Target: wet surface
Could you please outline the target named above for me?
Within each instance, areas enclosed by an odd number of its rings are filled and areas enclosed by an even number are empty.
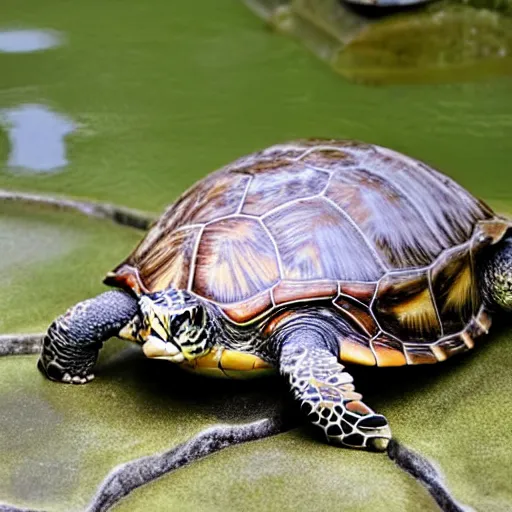
[[[69,43],[48,52],[19,55],[0,54],[0,111],[12,111],[29,104],[88,129],[60,139],[65,142],[66,172],[11,172],[7,165],[14,146],[7,128],[0,132],[0,187],[101,200],[158,212],[198,178],[241,155],[277,142],[303,136],[345,137],[369,141],[424,159],[503,211],[512,211],[510,162],[512,131],[512,81],[506,78],[459,84],[367,87],[346,82],[293,41],[270,31],[238,0],[199,1],[189,4],[160,0],[149,5],[132,0],[120,4],[94,0],[80,4],[51,0],[47,2],[9,0],[1,6],[7,22],[52,27],[69,36]],[[49,383],[37,372],[35,355],[0,360],[0,404],[4,404],[1,425],[0,500],[55,512],[82,510],[107,471],[126,460],[165,449],[218,422],[247,421],[274,411],[281,403],[276,382],[212,384],[178,372],[174,367],[143,359],[139,350],[113,340],[107,344],[94,382],[82,388]],[[471,354],[428,369],[355,372],[356,383],[371,406],[387,416],[396,437],[440,466],[447,486],[459,501],[478,510],[504,512],[511,509],[512,391],[510,329],[505,328],[480,343]],[[332,448],[303,427],[274,438],[226,450],[134,492],[117,510],[280,510],[435,511],[437,507],[424,488],[382,455]],[[101,278],[127,255],[142,236],[135,231],[79,216],[13,205],[0,206],[0,331],[40,331],[69,306],[103,291]]]
[[[11,53],[25,53],[46,50],[57,46],[61,44],[61,36],[56,32],[33,29],[17,30],[0,30],[0,52]]]
[[[7,131],[10,147],[7,165],[11,170],[41,172],[52,172],[60,170],[68,164],[65,143],[65,137],[76,129],[76,125],[69,118],[55,113],[43,105],[33,105],[27,104],[16,108],[0,111],[0,122]]]
[[[509,0],[498,2],[491,0],[461,2],[448,0],[400,6],[396,3],[410,4],[418,2],[361,2],[375,5],[357,5],[337,0],[245,0],[246,4],[270,25],[282,33],[293,37],[344,77],[359,82],[372,84],[450,82],[478,80],[488,76],[512,75],[512,19],[508,15],[511,4]]]

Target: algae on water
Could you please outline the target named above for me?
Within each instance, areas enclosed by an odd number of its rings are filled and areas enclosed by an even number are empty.
[[[278,30],[298,38],[302,43],[343,76],[356,81],[376,83],[419,82],[472,80],[491,75],[512,74],[512,19],[505,14],[512,12],[511,3],[504,0],[489,0],[447,1],[404,9],[389,9],[376,7],[356,8],[339,0],[292,0],[288,2],[279,2],[268,0],[247,0],[248,4]]]

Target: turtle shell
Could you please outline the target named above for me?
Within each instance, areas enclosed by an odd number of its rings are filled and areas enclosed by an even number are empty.
[[[230,322],[244,325],[268,320],[268,332],[276,316],[299,302],[328,301],[359,331],[364,342],[343,340],[340,346],[340,358],[361,364],[387,366],[436,362],[472,346],[474,337],[487,331],[489,324],[475,281],[475,256],[484,247],[501,239],[509,228],[509,222],[496,216],[491,209],[449,178],[418,161],[382,147],[349,141],[327,140],[303,140],[275,146],[240,159],[198,182],[161,216],[130,256],[106,277],[105,283],[142,293],[157,291],[171,287],[187,290],[217,305]]]

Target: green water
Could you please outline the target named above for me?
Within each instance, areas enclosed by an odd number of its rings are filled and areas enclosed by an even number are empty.
[[[234,0],[199,0],[195,2],[92,0],[87,2],[3,0],[0,30],[18,28],[50,29],[59,32],[63,45],[39,53],[0,53],[0,109],[14,109],[24,104],[40,105],[75,122],[78,128],[64,140],[69,165],[55,172],[29,172],[0,166],[0,188],[48,192],[103,200],[158,212],[198,178],[243,154],[280,141],[307,136],[348,137],[384,145],[431,163],[501,210],[512,211],[512,79],[505,78],[450,85],[368,87],[348,83],[296,43],[267,29],[241,2]],[[158,380],[137,352],[124,359],[110,354],[95,382],[83,388],[59,386],[43,380],[35,369],[35,356],[0,361],[2,418],[0,424],[2,460],[0,464],[0,500],[50,510],[81,510],[108,469],[132,457],[162,449],[213,423],[259,407],[262,399],[250,386],[241,390],[254,398],[246,402],[236,401],[237,387],[222,389],[222,401],[216,394],[219,388],[199,389],[184,398],[180,375],[164,367]],[[271,509],[288,510],[380,510],[437,510],[425,491],[381,456],[334,449],[319,443],[302,430],[222,453],[134,493],[118,510],[165,510],[179,505],[181,510]],[[448,366],[447,373],[400,374],[389,394],[368,391],[375,407],[388,416],[396,433],[412,446],[439,461],[458,499],[480,510],[508,510],[512,502],[510,481],[512,402],[512,380],[509,370],[510,346],[506,334],[474,356]],[[101,278],[138,242],[138,232],[74,216],[0,205],[0,332],[41,330],[68,305],[102,291]],[[11,149],[7,129],[0,133],[0,162],[7,162]],[[502,380],[486,378],[499,370]]]

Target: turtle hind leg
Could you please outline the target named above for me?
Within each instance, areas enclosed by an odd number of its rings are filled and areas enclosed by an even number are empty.
[[[338,361],[337,353],[338,345],[328,325],[324,325],[317,319],[311,318],[311,324],[306,326],[303,322],[294,330],[292,322],[279,336],[280,345],[279,370],[288,380],[295,397],[301,404],[301,408],[311,422],[323,430],[329,442],[353,448],[361,448],[376,451],[385,451],[391,437],[391,432],[385,417],[375,412],[361,401],[362,396],[355,391],[352,377]]]

